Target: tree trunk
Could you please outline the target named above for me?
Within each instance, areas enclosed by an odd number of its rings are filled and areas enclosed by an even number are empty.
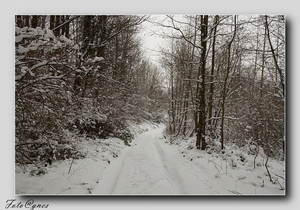
[[[65,35],[65,24],[61,29],[61,35]],[[64,23],[66,21],[65,16],[66,15],[62,15],[61,18],[61,22]]]
[[[55,25],[55,16],[54,15],[50,15],[50,28],[51,30],[54,29]]]
[[[70,26],[69,21],[65,26],[64,32],[65,30],[65,35],[68,39],[69,37],[69,33],[70,27],[69,29]],[[71,16],[67,15],[66,14],[65,21],[68,21],[70,17]]]
[[[206,126],[205,99],[205,75],[206,61],[205,56],[206,58],[207,42],[207,37],[208,19],[208,15],[201,15],[201,47],[200,64],[199,68],[197,86],[198,92],[196,102],[198,104],[197,109],[197,121],[198,119],[197,128],[197,133],[196,148],[199,149],[203,150],[206,148],[205,133]]]
[[[99,38],[98,36],[99,43],[101,43],[105,41],[107,37],[107,23],[108,17],[107,15],[103,15],[99,17],[100,31]],[[105,55],[105,46],[98,46],[97,55],[97,56],[104,57]]]
[[[261,73],[260,90],[260,96],[262,99],[263,95],[263,89],[264,75],[265,59],[265,54],[266,38],[266,30],[265,28],[264,39],[263,45],[262,60],[262,66]]]
[[[191,62],[189,70],[189,80],[188,85],[189,83],[189,89],[191,100],[191,104],[193,109],[194,121],[195,125],[193,130],[192,131],[189,136],[192,137],[194,134],[196,130],[197,126],[197,112],[196,108],[197,104],[195,99],[194,101],[194,98],[192,84],[191,80],[192,78],[192,74],[194,69],[194,65],[193,63],[194,61],[195,45],[197,38],[197,27],[198,19],[196,15],[195,19],[194,34],[194,38],[193,42],[192,47],[191,59],[190,60]],[[195,98],[197,98],[197,94],[196,93]],[[198,87],[196,90],[197,91]]]
[[[32,18],[31,22],[31,26],[32,28],[36,28],[38,24],[38,16],[37,15],[33,15]]]
[[[30,16],[29,15],[25,15],[24,17],[25,21],[24,22],[26,23],[23,25],[29,27],[30,25],[30,20],[29,22]]]
[[[229,72],[231,67],[230,63],[231,61],[231,46],[236,34],[236,14],[234,17],[234,33],[231,40],[229,41],[227,49],[227,62],[226,73],[224,81],[223,91],[222,96],[222,106],[221,123],[221,148],[223,151],[224,147],[224,125],[225,107],[225,103],[227,91],[227,84],[229,76]]]
[[[59,15],[56,15],[55,18],[54,28],[60,25],[61,22],[60,17]],[[53,32],[55,36],[60,36],[61,32],[60,34],[60,28],[53,31]]]
[[[268,17],[266,14],[265,19],[265,25],[266,33],[269,43],[271,49],[272,55],[275,65],[277,72],[279,73],[280,81],[282,87],[283,97],[285,92],[284,87],[284,76],[281,68],[279,67],[277,59],[275,54],[275,50],[274,49],[271,41],[269,29]]]
[[[215,16],[214,27],[213,39],[212,48],[212,61],[211,65],[210,84],[209,94],[208,107],[208,119],[209,119],[208,123],[211,127],[212,123],[212,114],[213,100],[214,86],[213,82],[214,78],[215,58],[215,49],[216,35],[217,27],[219,19],[219,16],[217,15]]]
[[[170,128],[171,134],[174,134],[175,132],[175,107],[174,90],[174,74],[173,69],[174,71],[173,66],[173,59],[171,56],[171,114],[170,112],[171,118],[171,123]],[[172,55],[173,53],[173,42],[172,44]]]
[[[22,28],[24,24],[23,25],[23,20],[21,15],[16,15],[16,20],[15,20],[18,27],[21,28]]]

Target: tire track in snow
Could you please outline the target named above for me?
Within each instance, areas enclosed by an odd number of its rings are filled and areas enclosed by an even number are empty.
[[[100,182],[93,192],[93,194],[119,194],[121,195],[128,194],[182,194],[181,190],[178,186],[177,181],[168,171],[166,166],[157,147],[156,140],[160,135],[162,137],[163,126],[160,126],[159,128],[145,132],[140,135],[132,142],[132,146],[129,150],[124,152],[107,167],[104,171]]]
[[[164,155],[161,149],[157,143],[157,140],[163,138],[162,132],[163,132],[164,127],[162,127],[160,132],[153,133],[152,140],[153,140],[152,144],[151,144],[156,164],[158,168],[159,168],[162,175],[168,183],[169,182],[172,186],[172,194],[182,194],[182,187],[178,185],[178,180],[176,176],[174,178],[173,174],[171,175],[170,171],[169,171],[167,166],[165,163],[163,156]]]
[[[154,142],[154,147],[159,158],[159,162],[163,165],[163,170],[166,176],[168,176],[172,181],[172,183],[174,187],[175,190],[176,188],[176,193],[174,194],[185,194],[184,188],[181,184],[182,180],[180,179],[176,170],[174,170],[174,168],[166,162],[165,157],[165,153],[162,147],[160,146],[159,141],[163,139],[162,130],[160,133],[156,133],[154,137],[153,136]]]
[[[101,175],[101,177],[98,184],[95,188],[92,193],[95,194],[110,194],[112,193],[114,189],[119,176],[118,176],[123,167],[125,158],[128,154],[130,150],[130,148],[125,148],[118,158],[118,161],[112,161],[110,165],[106,166]]]
[[[197,160],[191,161],[183,157],[180,153],[177,147],[173,145],[173,146],[165,144],[162,138],[156,138],[156,146],[162,158],[162,161],[166,167],[166,169],[172,176],[175,180],[176,185],[180,190],[182,195],[183,194],[197,195],[204,194],[208,195],[213,194],[219,194],[218,189],[223,188],[223,192],[228,190],[221,186],[216,187],[216,183],[211,183],[212,178],[207,176],[208,175],[204,167],[198,164]]]
[[[163,136],[164,125],[160,127],[143,133],[132,141],[132,146],[127,148],[104,170],[101,180],[93,192],[93,194],[105,194],[128,195],[169,195],[173,194],[178,195],[188,194],[192,195],[207,194],[218,194],[227,191],[220,183],[215,183],[212,177],[210,177],[206,170],[196,158],[194,161],[182,157],[177,147],[165,144]]]

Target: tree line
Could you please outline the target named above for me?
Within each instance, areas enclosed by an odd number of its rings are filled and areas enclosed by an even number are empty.
[[[140,48],[141,40],[138,35],[140,24],[145,21],[146,16],[134,15],[15,15],[15,108],[16,164],[34,164],[41,169],[53,161],[68,158],[79,158],[84,156],[76,146],[76,137],[83,136],[88,139],[103,138],[113,136],[123,139],[126,144],[133,138],[126,126],[128,120],[138,122],[143,119],[161,120],[160,105],[159,100],[165,93],[161,87],[161,79],[157,67],[151,63]]]
[[[163,55],[161,62],[168,74],[169,104],[169,122],[168,131],[173,137],[196,136],[195,148],[203,150],[211,148],[223,150],[227,144],[235,143],[240,146],[247,144],[255,144],[257,154],[259,149],[263,148],[268,156],[283,158],[285,149],[285,53],[285,16],[281,15],[168,15],[164,22],[153,22],[169,31],[161,35],[169,42],[169,46],[161,50]]]

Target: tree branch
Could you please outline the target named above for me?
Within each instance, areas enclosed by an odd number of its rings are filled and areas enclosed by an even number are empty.
[[[79,15],[77,15],[73,17],[61,24],[53,29],[51,30],[54,31],[61,28],[62,27],[67,24],[71,22],[81,16]]]
[[[204,49],[200,46],[196,45],[192,42],[186,38],[186,37],[180,28],[176,27],[174,21],[173,17],[172,17],[168,15],[166,16],[169,17],[171,19],[172,23],[173,26],[167,26],[170,27],[180,32],[181,35],[183,39],[193,46],[198,49],[202,50]]]

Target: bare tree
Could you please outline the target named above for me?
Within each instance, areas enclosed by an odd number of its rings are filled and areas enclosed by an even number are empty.
[[[206,63],[207,43],[208,35],[207,37],[208,31],[208,15],[202,15],[200,16],[201,26],[201,47],[200,62],[197,79],[198,79],[197,83],[196,96],[196,107],[195,126],[197,131],[196,134],[197,135],[196,144],[197,149],[202,149],[203,151],[206,147],[206,139],[205,141],[206,135],[206,108],[205,91]]]
[[[231,39],[228,43],[227,50],[227,61],[226,74],[225,74],[223,90],[222,97],[222,106],[221,123],[221,149],[224,149],[224,128],[225,104],[226,97],[228,93],[227,86],[227,84],[231,67],[231,47],[233,42],[236,35],[236,14],[234,17],[234,25],[233,34]]]

